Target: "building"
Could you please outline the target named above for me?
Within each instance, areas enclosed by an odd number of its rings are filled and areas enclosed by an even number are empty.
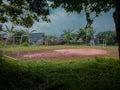
[[[44,42],[45,34],[43,33],[31,33],[30,38],[30,43],[38,44],[42,44],[43,46]]]

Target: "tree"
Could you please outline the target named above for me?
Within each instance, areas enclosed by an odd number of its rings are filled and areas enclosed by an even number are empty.
[[[45,43],[49,45],[53,45],[56,44],[56,39],[57,39],[56,35],[48,35],[46,36],[45,37]]]
[[[120,0],[115,0],[115,4],[114,2],[115,6],[115,13],[114,11],[113,16],[115,23],[116,31],[117,39],[119,47],[118,46],[119,54],[119,61],[120,59]]]
[[[63,34],[62,35],[65,39],[66,43],[69,44],[71,39],[73,30],[64,30]]]
[[[6,30],[2,31],[8,33],[10,37],[11,36],[14,34],[15,29],[13,28],[15,28],[12,24],[12,27],[10,28],[6,25],[5,24]]]
[[[14,38],[17,43],[19,43],[22,36],[22,42],[25,42],[30,43],[30,37],[31,33],[35,32],[37,30],[32,30],[27,29],[23,30],[15,30],[14,33]]]
[[[39,17],[37,16],[41,16],[41,18],[45,21],[50,21],[47,19],[47,15],[49,15],[49,13],[48,4],[46,0],[1,0],[0,3],[0,22],[3,23],[9,21],[13,22],[14,24],[21,25],[28,28],[29,27],[31,27],[34,23],[34,22],[39,20]]]
[[[82,39],[84,42],[86,39],[86,33],[84,29],[82,28],[80,28],[77,33],[78,33],[78,39]]]
[[[77,43],[77,39],[78,35],[77,33],[71,33],[70,43],[74,44]]]
[[[6,30],[3,30],[3,32],[5,32],[10,36],[8,38],[11,43],[12,41],[15,30],[15,28],[12,24],[12,27],[10,28],[6,25],[5,24]]]
[[[106,44],[109,45],[115,45],[117,40],[116,39],[116,35],[115,31],[103,31],[105,32],[100,32],[95,36],[100,40],[104,40],[105,39],[106,40]]]
[[[86,41],[86,43],[90,42],[88,41],[94,38],[94,34],[95,32],[92,27],[83,27],[85,28],[81,28],[77,33],[78,33],[78,37],[85,41]]]
[[[85,27],[84,29],[86,36],[86,42],[87,42],[92,39],[94,38],[94,33],[95,33],[92,27],[88,26],[90,27]]]
[[[2,31],[2,25],[0,23],[0,31]]]
[[[22,39],[21,43],[25,41],[26,39],[26,37],[22,37],[25,33],[25,31],[21,30],[15,30],[14,33],[14,37],[13,35],[14,39],[13,37],[14,41],[14,44],[20,44],[20,43],[21,37]]]
[[[23,30],[26,35],[30,35],[32,33],[36,31],[37,30],[32,30],[27,29]]]
[[[95,13],[96,16],[100,16],[98,15],[103,12],[108,12],[110,9],[115,8],[115,13],[114,11],[113,16],[115,23],[117,38],[118,45],[119,47],[118,52],[119,50],[119,60],[120,58],[120,0],[49,0],[53,2],[52,6],[51,4],[52,8],[54,8],[61,7],[65,9],[67,12],[71,12],[75,11],[79,13],[82,11],[85,11],[86,15],[86,18],[87,22],[86,27],[89,27],[92,23],[93,21],[90,16],[91,16],[91,13]]]

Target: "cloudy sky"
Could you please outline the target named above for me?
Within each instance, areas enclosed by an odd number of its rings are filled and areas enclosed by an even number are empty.
[[[57,8],[59,9],[51,10],[50,9],[50,14],[49,18],[51,19],[51,23],[41,22],[43,21],[37,22],[35,23],[31,29],[32,30],[37,30],[37,32],[43,32],[47,35],[55,35],[60,36],[63,32],[64,30],[68,30],[68,29],[76,31],[80,29],[81,28],[83,28],[86,24],[85,14],[83,12],[80,14],[73,12],[75,13],[67,13],[63,10],[65,9]],[[94,18],[93,16],[92,19],[94,19],[93,27],[96,32],[96,33],[102,31],[109,30],[113,30],[115,29],[114,24],[113,17],[112,19],[112,14],[114,10],[109,11],[108,13],[104,13],[100,15],[101,16]],[[19,27],[18,27],[19,29],[21,28]]]
[[[66,13],[63,9],[59,8],[58,9],[52,10],[51,9],[51,13],[49,17],[51,19],[51,23],[48,23],[40,21],[38,24],[38,22],[36,23],[35,24],[31,29],[35,29],[39,32],[43,32],[48,35],[56,35],[58,36],[63,33],[64,30],[68,30],[68,29],[77,31],[78,30],[80,29],[78,28],[83,28],[86,24],[85,14],[83,13],[79,14],[74,12],[75,13]],[[91,17],[94,19],[93,27],[96,32],[98,32],[108,30],[113,30],[115,29],[114,24],[113,17],[112,19],[112,14],[114,10],[109,11],[108,13],[104,13],[100,15],[101,16],[94,18],[95,17]]]

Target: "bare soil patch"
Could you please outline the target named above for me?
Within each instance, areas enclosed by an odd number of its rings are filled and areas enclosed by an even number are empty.
[[[50,50],[38,51],[26,52],[20,53],[19,58],[29,58],[33,59],[48,58],[60,58],[58,59],[62,58],[66,58],[79,57],[86,57],[101,56],[105,56],[109,55],[108,50],[106,49],[102,49],[88,48],[82,48],[80,49],[62,49]],[[16,56],[15,54],[14,57]]]

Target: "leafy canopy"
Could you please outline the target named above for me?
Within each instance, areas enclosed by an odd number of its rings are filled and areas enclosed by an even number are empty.
[[[16,24],[21,25],[27,27],[29,27],[33,25],[34,21],[38,21],[39,19],[38,15],[39,16],[41,16],[43,20],[47,21],[48,19],[47,20],[47,15],[49,15],[49,11],[48,6],[49,6],[47,2],[47,0],[0,0],[0,22],[4,23],[5,22],[10,21]]]
[[[55,9],[55,8],[60,7],[64,8],[66,11],[67,12],[75,12],[73,11],[80,13],[82,10],[85,11],[86,14],[86,18],[87,22],[86,27],[89,27],[91,25],[93,21],[90,16],[90,13],[95,13],[95,16],[97,16],[102,12],[106,12],[110,10],[112,8],[114,8],[114,0],[51,0],[49,1],[53,2],[51,6],[51,7]]]

